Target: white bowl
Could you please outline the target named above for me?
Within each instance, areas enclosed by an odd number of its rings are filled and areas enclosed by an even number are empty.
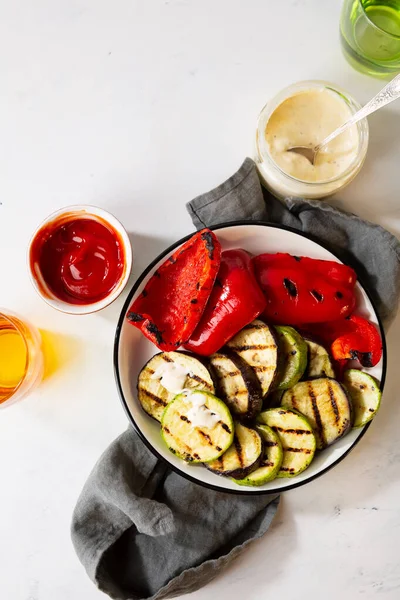
[[[128,234],[120,222],[111,214],[103,209],[94,206],[86,205],[73,205],[61,209],[53,213],[37,228],[32,237],[28,249],[28,267],[32,284],[37,292],[47,304],[60,311],[68,314],[81,315],[97,312],[112,303],[121,293],[126,285],[130,275],[132,267],[132,249]],[[75,304],[64,301],[59,298],[51,291],[43,277],[38,262],[31,262],[31,250],[33,241],[41,230],[64,215],[70,215],[73,217],[85,217],[98,218],[110,225],[111,228],[116,231],[122,243],[125,257],[125,262],[123,274],[117,284],[110,293],[104,298],[98,301],[87,304]]]
[[[159,351],[139,330],[128,322],[126,315],[133,300],[140,294],[148,280],[159,266],[185,241],[192,236],[187,236],[166,250],[148,266],[134,285],[123,307],[117,328],[114,351],[114,364],[116,380],[122,403],[130,421],[144,442],[154,454],[168,463],[172,469],[194,482],[216,490],[239,494],[262,494],[280,492],[303,485],[321,475],[343,459],[361,438],[370,424],[360,429],[354,429],[331,446],[316,454],[312,463],[304,472],[293,478],[277,479],[257,488],[239,486],[229,479],[217,475],[200,465],[189,465],[172,454],[162,440],[159,423],[144,412],[137,398],[136,385],[138,375],[148,360]],[[232,248],[242,248],[253,254],[283,252],[339,262],[339,259],[326,249],[303,234],[275,225],[260,223],[241,222],[221,225],[213,228],[224,250]],[[361,284],[357,283],[357,311],[374,323],[380,328],[383,344],[383,357],[379,364],[372,369],[363,369],[380,380],[383,389],[386,371],[386,353],[384,333],[378,317],[368,294]]]

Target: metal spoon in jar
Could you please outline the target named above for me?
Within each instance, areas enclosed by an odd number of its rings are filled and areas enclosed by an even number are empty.
[[[294,152],[303,156],[310,161],[313,166],[315,163],[316,157],[321,148],[331,141],[347,129],[362,119],[381,108],[387,105],[400,97],[400,74],[393,79],[368,103],[351,117],[342,125],[329,135],[320,143],[314,147],[300,146],[295,146],[288,149],[289,152]]]

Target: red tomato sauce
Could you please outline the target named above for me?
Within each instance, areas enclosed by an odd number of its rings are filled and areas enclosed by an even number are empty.
[[[91,304],[105,298],[110,294],[122,277],[125,267],[124,247],[119,235],[108,223],[97,217],[81,217],[71,214],[65,215],[41,228],[31,244],[30,259],[32,272],[40,271],[43,279],[52,293],[60,300],[73,304]]]

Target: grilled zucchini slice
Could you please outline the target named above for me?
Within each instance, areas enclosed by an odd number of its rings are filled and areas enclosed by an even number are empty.
[[[308,381],[300,382],[291,389],[286,391],[282,399],[282,406],[296,410],[306,416],[313,428],[317,441],[318,449],[325,448],[347,433],[351,426],[351,405],[346,391],[336,380],[327,378],[321,378]]]
[[[305,339],[308,350],[308,362],[305,374],[305,379],[325,377],[335,378],[335,371],[331,359],[327,350],[321,345],[309,339]]]
[[[268,326],[257,318],[253,322],[246,326],[228,342],[227,346],[247,362],[254,370],[260,382],[263,396],[267,394],[275,378],[277,372],[278,358],[278,348],[275,333],[272,328]]]
[[[378,382],[370,375],[362,371],[354,369],[349,369],[344,374],[343,383],[351,398],[353,411],[353,428],[361,427],[373,419],[380,406],[381,398],[381,393]]]
[[[280,407],[266,410],[259,415],[258,421],[267,425],[279,436],[283,451],[283,460],[277,475],[278,478],[294,477],[306,469],[310,464],[314,456],[316,448],[316,439],[311,425],[305,417],[296,411],[291,410]]]
[[[258,467],[263,456],[263,443],[260,435],[255,429],[249,428],[237,422],[235,425],[235,432],[233,444],[230,447],[220,458],[207,464],[208,469],[219,475],[232,477],[240,480],[248,475]]]
[[[244,478],[235,480],[239,485],[256,486],[262,485],[276,478],[282,463],[283,457],[283,452],[281,443],[279,437],[271,428],[266,425],[257,425],[256,430],[262,437],[264,449],[262,458],[258,468]]]
[[[165,389],[162,384],[162,373],[165,365],[178,365],[181,371],[186,369],[187,375],[183,386],[188,389],[201,389],[213,393],[215,392],[213,381],[206,367],[198,360],[194,357],[185,353],[175,352],[161,352],[152,357],[147,363],[139,374],[137,387],[138,393],[138,399],[145,412],[157,420],[161,421],[162,414],[168,403],[172,401],[176,394]]]
[[[212,461],[218,458],[229,448],[233,441],[234,435],[234,424],[228,408],[223,402],[211,393],[196,390],[188,394],[181,394],[168,404],[164,410],[161,421],[161,428],[162,436],[170,451],[187,462],[194,463],[199,463]]]
[[[261,410],[262,404],[262,396],[261,385],[253,369],[238,355],[228,349],[223,351],[216,353],[210,357],[210,365],[216,384],[218,396],[227,404],[231,412],[239,418],[246,421],[252,420],[258,415]]]
[[[307,346],[303,338],[294,328],[287,326],[276,326],[275,329],[277,333],[280,357],[279,362],[281,366],[277,381],[276,390],[284,390],[289,388],[296,384],[302,377],[307,365]]]

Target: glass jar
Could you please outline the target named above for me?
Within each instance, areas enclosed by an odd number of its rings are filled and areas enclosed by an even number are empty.
[[[0,408],[5,407],[23,398],[39,384],[43,376],[44,368],[44,359],[42,351],[42,341],[39,331],[33,326],[14,313],[7,310],[0,310]]]
[[[367,153],[369,133],[368,123],[365,118],[356,124],[358,135],[358,145],[356,155],[349,166],[342,172],[336,176],[329,179],[314,181],[306,181],[295,177],[285,172],[272,158],[265,133],[268,122],[275,109],[287,99],[301,92],[324,89],[336,94],[341,101],[345,102],[350,110],[350,114],[355,114],[362,106],[342,89],[327,82],[321,81],[303,81],[287,87],[265,105],[259,116],[256,134],[255,149],[255,159],[261,179],[265,186],[278,198],[293,197],[315,199],[323,198],[336,192],[343,188],[354,179],[362,167]]]

